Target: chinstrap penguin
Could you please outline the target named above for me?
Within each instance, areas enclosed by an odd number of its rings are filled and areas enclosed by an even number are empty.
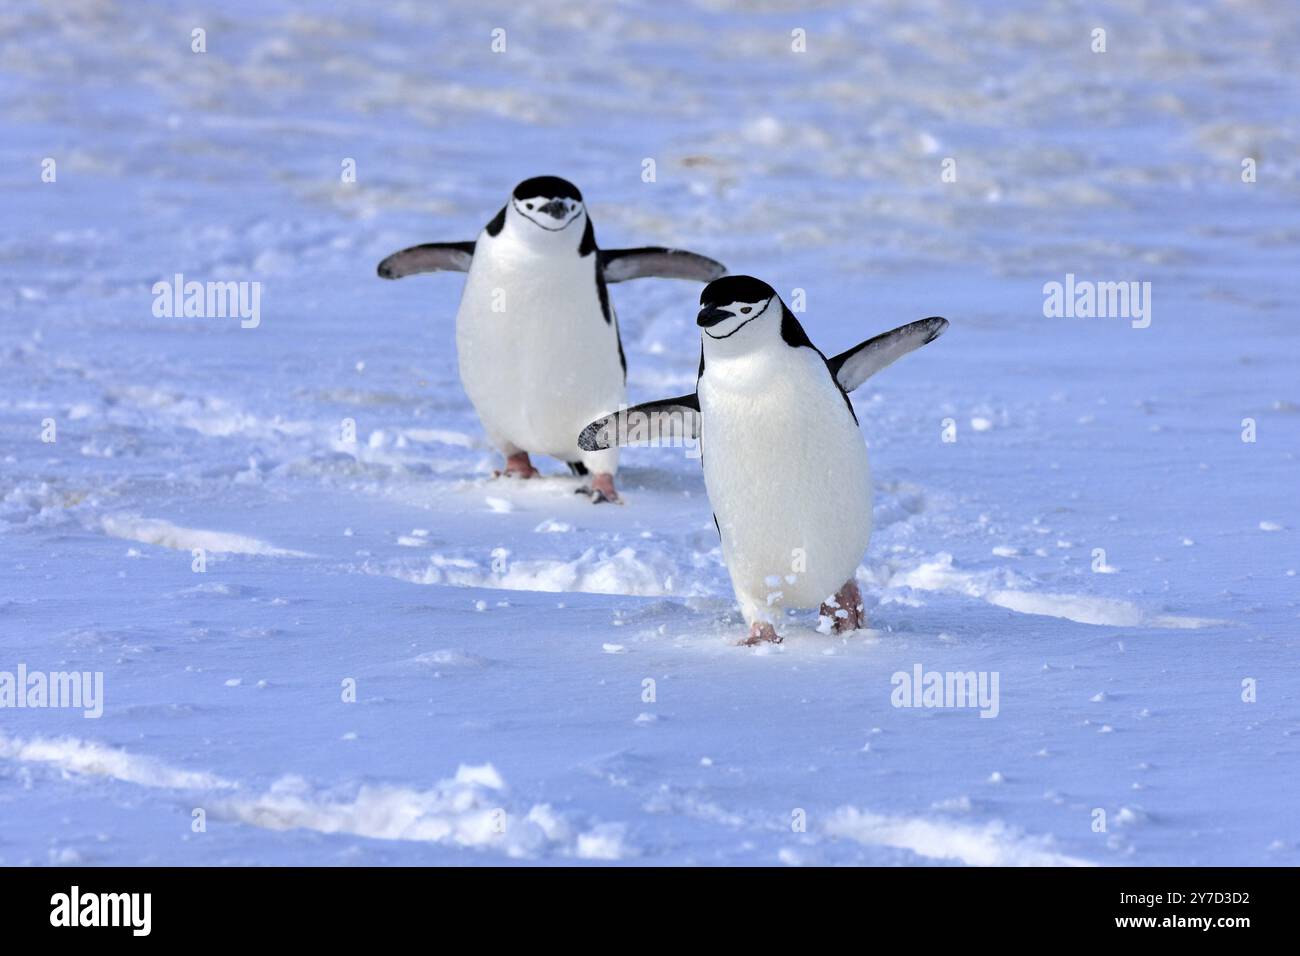
[[[620,500],[614,486],[618,449],[583,450],[574,439],[583,424],[624,404],[626,363],[607,284],[651,275],[708,282],[726,271],[719,262],[690,252],[658,247],[600,250],[580,190],[564,179],[545,175],[520,182],[506,204],[473,241],[421,244],[390,255],[378,265],[378,275],[389,280],[423,272],[456,271],[468,273],[455,324],[460,374],[466,392],[492,444],[506,456],[505,475],[526,478],[538,476],[528,455],[547,454],[567,463],[574,475],[589,476],[587,486],[579,489],[595,502]]]
[[[677,430],[698,438],[706,487],[735,594],[750,632],[744,644],[781,640],[774,627],[780,607],[819,607],[835,632],[853,631],[866,622],[855,574],[869,543],[872,524],[872,486],[867,451],[848,393],[893,361],[940,336],[949,323],[942,317],[927,318],[879,335],[829,359],[811,342],[798,320],[769,285],[749,276],[729,276],[710,283],[701,293],[698,317],[702,346],[696,393],[635,406],[592,422],[579,436],[580,448],[598,450]],[[671,425],[656,428],[655,418]]]

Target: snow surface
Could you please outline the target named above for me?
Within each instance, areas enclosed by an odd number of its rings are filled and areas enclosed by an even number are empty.
[[[58,709],[0,709],[0,864],[384,864],[620,861],[647,864],[1287,864],[1300,863],[1297,597],[1300,136],[1295,123],[1300,19],[1287,3],[1061,4],[922,2],[836,6],[480,3],[106,5],[9,0],[0,17],[0,669],[103,671],[103,718]],[[676,449],[628,450],[619,479],[626,507],[591,507],[549,460],[545,482],[491,481],[495,459],[457,382],[452,323],[461,277],[375,278],[379,258],[412,242],[472,238],[522,177],[565,174],[585,190],[602,245],[677,244],[807,296],[804,326],[828,353],[928,314],[949,317],[951,330],[853,395],[877,481],[876,532],[860,571],[873,629],[842,640],[820,634],[808,613],[791,617],[784,646],[745,650],[697,462]],[[634,402],[688,391],[698,359],[694,284],[649,280],[615,286]],[[1152,323],[1043,317],[1043,284],[1065,278],[1152,282]],[[151,285],[180,272],[192,279],[262,282],[262,320],[155,318]],[[1000,710],[895,708],[891,675],[924,670],[998,673]],[[207,29],[207,54],[190,52],[192,28]],[[1090,51],[1092,28],[1108,29],[1107,53]],[[1242,158],[1258,160],[1258,182],[1241,182]],[[57,159],[57,182],[40,182],[42,158]],[[343,159],[356,159],[358,182],[340,182]],[[790,52],[793,29],[806,30],[807,53]]]

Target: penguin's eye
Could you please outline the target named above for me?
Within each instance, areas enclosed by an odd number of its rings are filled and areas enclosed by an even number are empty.
[[[739,311],[743,314],[749,314],[752,310],[752,306],[743,306]]]
[[[534,209],[534,203],[532,202],[528,202],[525,204],[526,208],[530,210]]]

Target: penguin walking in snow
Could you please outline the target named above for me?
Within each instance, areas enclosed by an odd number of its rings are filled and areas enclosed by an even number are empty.
[[[468,273],[456,320],[459,369],[463,385],[492,444],[506,456],[505,475],[525,478],[538,476],[528,455],[545,454],[566,462],[575,475],[591,477],[581,490],[597,503],[620,500],[614,486],[618,449],[584,450],[574,440],[583,424],[624,404],[626,362],[607,284],[650,276],[711,281],[726,271],[719,262],[690,252],[657,247],[599,250],[580,190],[564,179],[544,175],[521,182],[506,204],[473,241],[423,244],[390,255],[377,266],[380,278],[395,279],[423,272],[456,271]]]
[[[732,583],[750,634],[743,644],[781,641],[773,627],[779,607],[819,607],[837,634],[863,627],[865,616],[854,574],[868,545],[872,524],[872,485],[866,449],[848,393],[893,361],[940,336],[949,323],[942,317],[927,318],[879,335],[829,359],[812,343],[799,322],[769,285],[749,276],[729,276],[710,283],[702,292],[697,322],[703,337],[696,393],[628,408],[590,423],[579,436],[579,446],[591,450],[656,441],[670,432],[698,438],[707,490]]]

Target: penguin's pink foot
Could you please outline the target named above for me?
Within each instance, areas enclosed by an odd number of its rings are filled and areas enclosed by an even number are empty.
[[[496,472],[497,476],[515,477],[523,479],[538,477],[540,473],[532,466],[527,452],[520,452],[507,456],[505,470]]]
[[[755,646],[765,643],[781,644],[783,639],[776,632],[772,624],[764,622],[755,622],[751,624],[748,637],[740,642],[739,646]]]
[[[575,493],[587,495],[594,504],[607,502],[621,505],[622,501],[614,487],[614,482],[612,474],[606,473],[599,473],[592,476],[590,483],[577,489]]]
[[[833,633],[844,633],[854,631],[866,625],[866,616],[859,587],[854,579],[850,579],[841,588],[834,597],[821,605],[820,614],[832,622]]]

